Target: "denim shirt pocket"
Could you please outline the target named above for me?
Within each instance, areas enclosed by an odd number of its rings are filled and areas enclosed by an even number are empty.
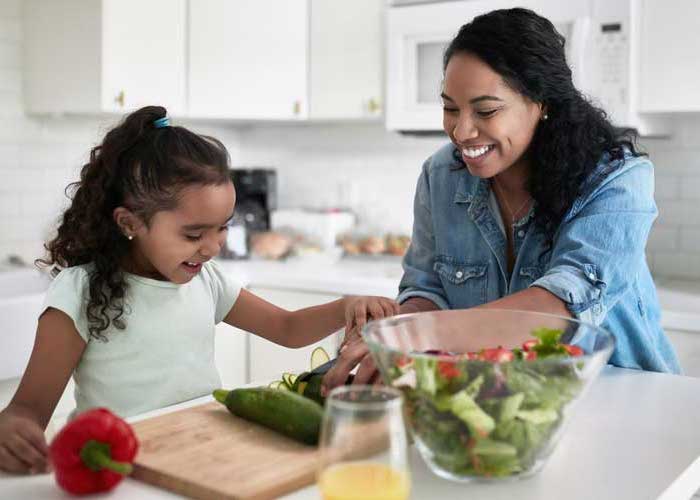
[[[452,309],[471,307],[485,303],[487,295],[487,264],[472,264],[460,261],[452,257],[446,256],[437,256],[434,263],[434,269],[439,276],[441,280]]]

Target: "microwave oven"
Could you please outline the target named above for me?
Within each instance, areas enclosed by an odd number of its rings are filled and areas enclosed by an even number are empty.
[[[442,58],[444,50],[461,26],[479,15],[496,9],[516,7],[526,7],[549,19],[566,39],[566,55],[576,87],[594,103],[604,109],[615,126],[634,128],[642,136],[667,136],[670,132],[670,124],[666,115],[639,112],[640,44],[643,0],[578,0],[572,3],[556,0],[465,0],[417,3],[413,0],[393,0],[388,7],[387,22],[386,127],[390,130],[416,133],[442,130],[441,90],[443,73]]]

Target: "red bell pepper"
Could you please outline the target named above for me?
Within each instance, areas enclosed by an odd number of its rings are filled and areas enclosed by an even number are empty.
[[[49,448],[49,457],[53,466],[57,483],[67,492],[78,495],[108,491],[115,487],[132,469],[131,465],[138,449],[138,442],[134,433],[129,424],[105,408],[97,408],[83,413],[63,427],[53,440]]]

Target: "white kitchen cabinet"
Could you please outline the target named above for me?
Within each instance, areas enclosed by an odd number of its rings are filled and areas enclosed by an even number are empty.
[[[700,112],[700,95],[697,82],[700,81],[700,64],[698,64],[697,47],[700,43],[700,31],[697,26],[700,15],[700,3],[695,0],[676,0],[669,2],[662,0],[642,0],[642,16],[640,56],[641,60],[640,91],[640,111],[645,112]]]
[[[694,377],[700,378],[700,332],[696,331],[690,331],[672,330],[666,329],[666,334],[676,350],[681,366],[684,375]]]
[[[376,0],[331,1],[324,0],[189,0],[189,115],[195,117],[248,120],[356,119],[377,117],[381,115],[382,69],[381,63],[383,2]]]
[[[245,384],[249,381],[247,377],[248,364],[248,338],[249,334],[237,328],[231,326],[221,321],[216,327],[215,346],[215,351],[216,365],[221,378],[222,386],[227,389],[238,387]]]
[[[29,113],[79,113],[124,112],[153,104],[165,106],[171,114],[181,114],[185,111],[186,87],[186,0],[27,0],[23,2],[24,32],[25,107]]]
[[[254,335],[250,335],[250,341],[249,372],[251,381],[269,381],[281,378],[283,372],[299,373],[309,370],[311,353],[318,346],[323,347],[331,357],[334,357],[339,345],[340,338],[339,334],[334,334],[313,345],[298,349],[291,349],[280,346]],[[340,296],[331,294],[256,287],[251,287],[250,292],[276,305],[289,310],[296,310],[337,300]]]
[[[345,1],[311,0],[310,25],[310,105],[309,118],[314,119],[338,119],[369,118],[382,115],[382,79],[383,27],[384,2],[377,0],[359,0]]]
[[[307,35],[308,29],[307,0],[190,0],[189,11],[189,115],[195,117],[247,119],[298,119],[307,116]]]

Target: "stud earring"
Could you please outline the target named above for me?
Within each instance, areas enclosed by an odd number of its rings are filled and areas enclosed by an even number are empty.
[[[545,121],[548,119],[548,114],[546,113],[542,116],[542,120]]]
[[[134,236],[133,238],[133,235],[126,235],[126,236],[129,241],[133,240]]]

